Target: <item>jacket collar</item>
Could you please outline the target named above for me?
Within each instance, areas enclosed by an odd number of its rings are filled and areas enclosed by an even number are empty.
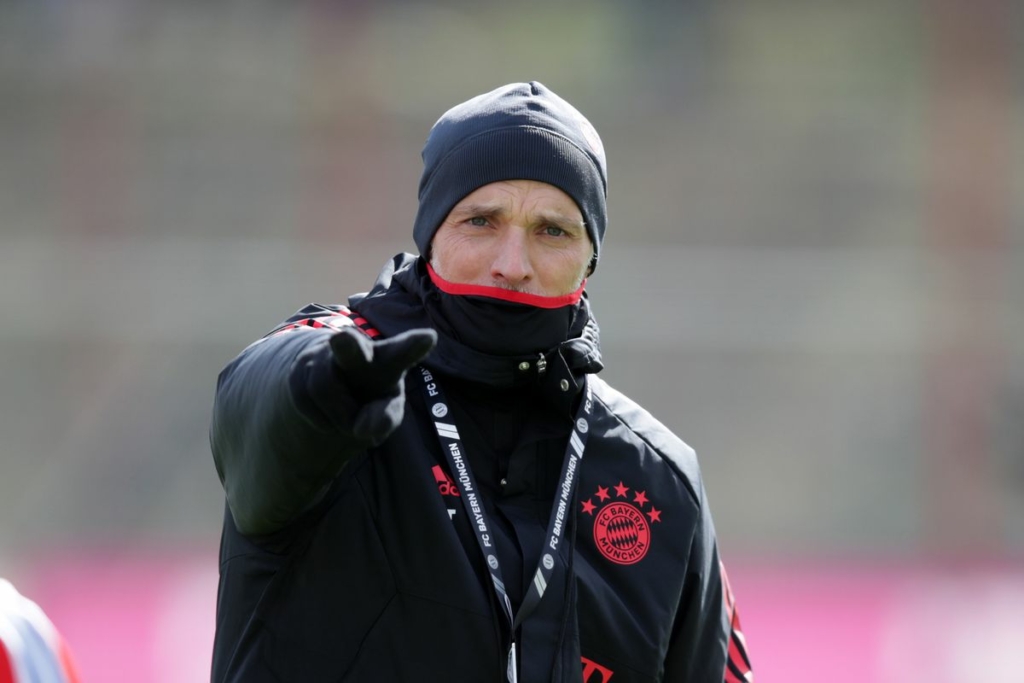
[[[396,256],[385,265],[370,292],[349,297],[349,305],[385,336],[392,336],[408,329],[428,327],[438,331],[438,344],[424,362],[425,366],[439,373],[500,387],[534,383],[552,387],[552,392],[574,398],[582,385],[582,375],[602,370],[598,325],[592,316],[586,295],[576,304],[579,308],[567,338],[540,352],[520,355],[495,355],[480,351],[460,341],[445,327],[441,312],[435,302],[437,290],[431,282],[423,258],[405,253]],[[568,383],[569,390],[562,390],[563,380]]]

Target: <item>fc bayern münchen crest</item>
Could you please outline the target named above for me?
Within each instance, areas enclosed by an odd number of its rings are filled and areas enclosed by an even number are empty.
[[[630,489],[620,481],[618,485],[610,487],[598,486],[596,493],[582,503],[582,511],[594,517],[593,537],[596,547],[606,559],[618,564],[629,565],[637,563],[645,557],[650,548],[652,523],[661,522],[661,513],[647,497],[645,491],[636,491],[630,496]],[[595,497],[598,501],[597,506],[592,502]],[[649,510],[643,509],[649,504]]]

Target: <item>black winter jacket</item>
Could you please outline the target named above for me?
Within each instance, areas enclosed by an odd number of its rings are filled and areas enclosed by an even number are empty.
[[[438,345],[422,364],[441,382],[497,537],[497,548],[514,607],[518,608],[538,561],[575,410],[587,376],[594,396],[590,431],[559,566],[540,606],[516,632],[520,682],[610,683],[739,681],[748,668],[720,564],[712,521],[694,452],[647,412],[595,376],[601,366],[597,329],[584,298],[573,315],[567,338],[540,354],[494,355],[475,350],[445,315],[442,298],[416,256],[400,255],[387,264],[371,292],[350,298],[348,307],[310,305],[231,362],[219,376],[211,433],[212,452],[228,498],[222,537],[213,681],[422,681],[497,682],[506,680],[506,654],[512,638],[432,424],[416,371],[406,374],[404,421],[377,447],[353,438],[351,416],[361,408],[342,380],[323,368],[327,339],[343,326],[356,324],[371,336],[391,337],[407,329],[431,327],[439,331]]]

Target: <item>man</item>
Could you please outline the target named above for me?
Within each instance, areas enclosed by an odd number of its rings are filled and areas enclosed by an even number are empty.
[[[694,452],[651,416],[595,376],[602,368],[597,329],[584,288],[598,261],[606,220],[606,165],[601,141],[583,115],[540,83],[511,84],[454,107],[435,124],[427,140],[413,235],[421,255],[399,254],[386,265],[370,292],[350,297],[347,306],[309,306],[238,356],[219,377],[211,433],[212,452],[227,495],[213,671],[214,681],[553,681],[594,682],[752,680],[719,558],[711,519]]]

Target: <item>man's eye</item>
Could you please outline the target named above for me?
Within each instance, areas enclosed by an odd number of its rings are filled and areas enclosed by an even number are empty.
[[[566,234],[564,230],[556,226],[547,226],[545,229],[545,234],[549,236],[558,237]]]
[[[481,216],[476,216],[469,219],[469,223],[474,226],[483,227],[487,225],[487,219]]]

